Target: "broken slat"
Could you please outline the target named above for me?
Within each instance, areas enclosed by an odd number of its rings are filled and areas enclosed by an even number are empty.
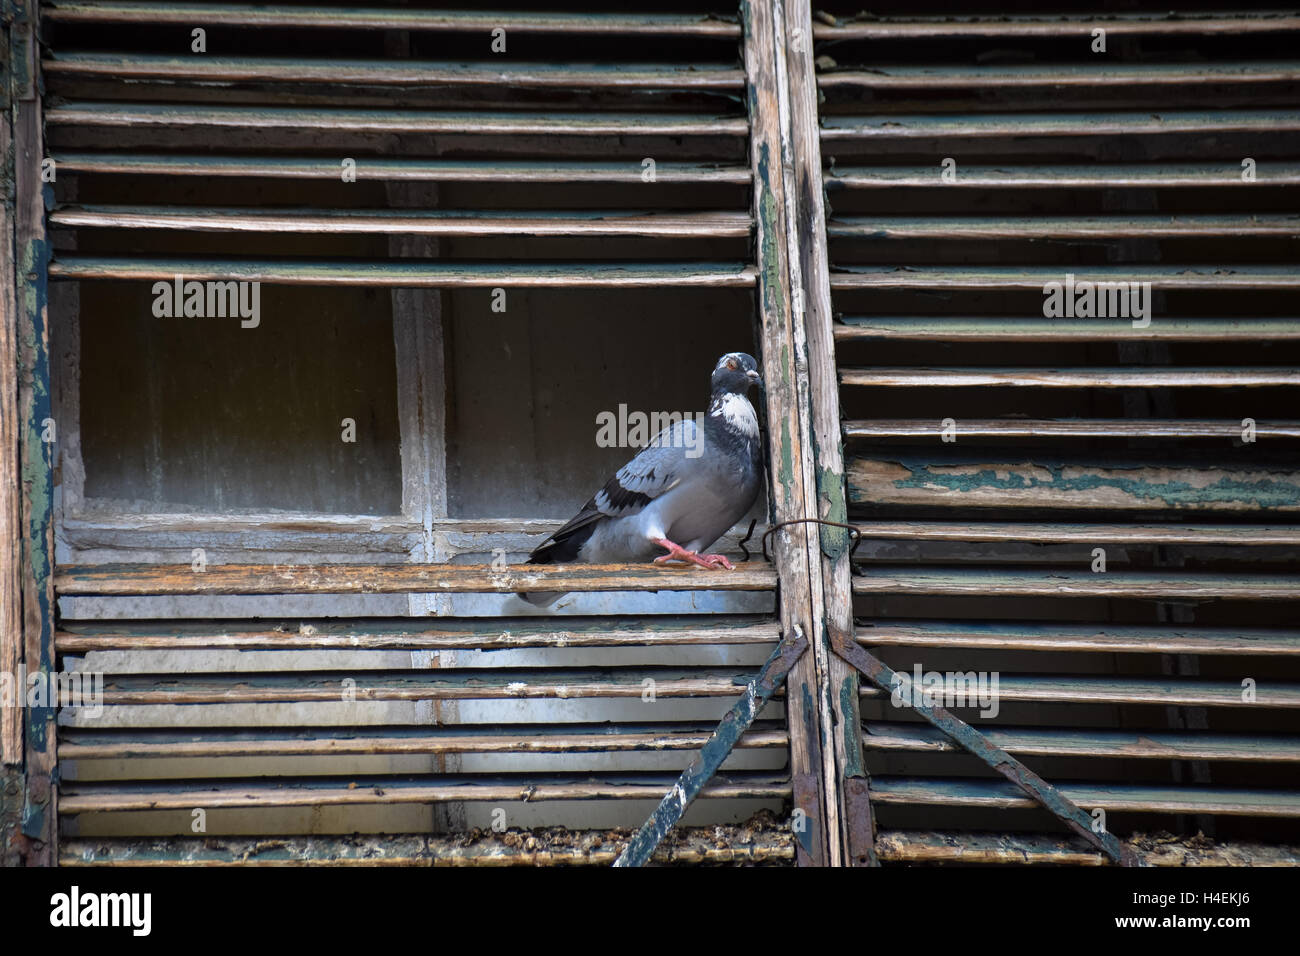
[[[1203,600],[1214,599],[1258,600],[1300,600],[1300,576],[1225,573],[1143,572],[1113,569],[1105,572],[969,567],[891,566],[868,564],[853,579],[853,593],[861,595],[895,595],[1052,596]]]
[[[540,210],[483,211],[451,210],[274,209],[202,207],[65,206],[52,211],[48,220],[54,225],[79,228],[156,229],[230,233],[306,233],[316,235],[415,235],[445,237],[522,236],[746,238],[752,225],[748,214],[719,211],[676,211]]]
[[[962,164],[959,175],[949,181],[941,180],[943,169],[938,163],[927,166],[847,166],[826,170],[824,183],[828,190],[906,187],[940,187],[944,189],[984,189],[1165,188],[1274,185],[1300,185],[1300,162],[1275,160],[1257,164],[1255,182],[1243,181],[1240,163],[1153,163],[1073,165]]]
[[[371,109],[313,109],[286,107],[123,103],[67,102],[46,111],[46,124],[83,128],[200,128],[214,130],[308,130],[325,132],[499,135],[672,136],[704,135],[741,137],[748,133],[748,124],[744,117],[696,114],[586,112],[568,113],[549,111],[506,113],[502,112]]]
[[[1246,434],[1241,420],[1120,419],[1054,419],[1044,420],[1008,418],[1002,419],[955,420],[950,430],[936,420],[852,420],[844,422],[844,436],[849,439],[884,438],[942,438],[944,434],[956,434],[963,438],[1047,438],[1072,437],[1129,439],[1134,438],[1225,439],[1240,442]],[[1255,438],[1286,439],[1300,438],[1300,421],[1263,421],[1252,424]]]
[[[1083,808],[1103,808],[1109,812],[1195,813],[1288,818],[1300,817],[1300,792],[1283,790],[1237,789],[1204,786],[1190,787],[1113,784],[1062,784],[1060,791]],[[1011,809],[1035,806],[1034,802],[1009,783],[990,781],[885,777],[877,775],[871,778],[872,799],[881,803],[935,806],[951,806]]]
[[[1097,625],[1093,626],[1050,622],[1038,623],[991,621],[930,621],[877,619],[856,625],[854,638],[865,646],[902,646],[1009,650],[1250,656],[1269,655],[1300,656],[1300,630],[1156,626]]]
[[[548,590],[597,591],[632,590],[772,590],[775,586],[775,572],[769,564],[743,563],[730,571],[678,568],[656,565],[518,565],[512,566],[425,564],[385,565],[210,565],[200,573],[186,565],[125,565],[59,566],[55,573],[55,591],[61,595],[268,594],[410,593],[501,593]]]
[[[1241,682],[1223,682],[1183,679],[1017,675],[1001,674],[998,678],[995,699],[1001,703],[1023,702],[1089,704],[1143,704],[1159,706],[1256,707],[1300,708],[1300,684],[1257,684],[1249,689]],[[892,692],[873,688],[863,689],[862,696],[888,700]],[[972,679],[967,696],[968,706],[978,709],[983,706],[976,701],[977,684]],[[992,685],[990,680],[984,688],[987,694]]]
[[[118,258],[65,255],[51,262],[48,272],[51,278],[80,280],[113,279],[174,281],[177,276],[198,281],[255,281],[293,285],[378,287],[389,288],[476,288],[519,287],[536,288],[753,287],[755,280],[755,267],[740,263],[584,263],[560,264],[520,262],[496,263],[397,260],[365,262],[309,260],[180,260],[125,257]]]
[[[962,457],[937,460],[932,457],[904,456],[887,458],[854,457],[849,461],[848,494],[853,505],[920,505],[942,507],[1109,509],[1144,511],[1191,510],[1231,512],[1288,513],[1300,511],[1300,471],[1279,464],[1207,464],[1201,467],[1117,460],[1104,464],[1057,458],[984,460]]]
[[[1300,369],[1288,366],[1275,367],[1178,367],[986,368],[841,368],[840,378],[843,385],[867,387],[989,387],[1094,388],[1228,387],[1283,387],[1300,385]]]
[[[763,618],[711,615],[703,619],[669,616],[638,619],[582,618],[475,618],[432,622],[400,620],[315,621],[275,625],[262,622],[231,621],[216,623],[63,622],[55,637],[57,651],[64,654],[114,650],[185,650],[208,649],[251,650],[336,649],[359,650],[442,650],[475,649],[492,650],[549,647],[615,647],[701,645],[773,645],[781,638],[776,623]]]
[[[44,6],[43,17],[55,22],[190,25],[196,22],[218,22],[229,27],[285,28],[488,33],[497,26],[524,33],[595,35],[738,38],[742,32],[737,20],[716,15],[700,16],[653,13],[599,13],[438,11],[401,8],[327,7],[214,3],[154,3],[129,0],[59,0]]]
[[[1075,543],[1092,544],[1111,543],[1145,545],[1300,546],[1300,526],[1206,525],[1170,524],[1166,525],[997,522],[898,521],[888,522],[858,523],[856,527],[862,538],[887,540],[1043,543]]]
[[[281,57],[229,57],[179,58],[165,55],[74,52],[56,54],[42,62],[46,74],[139,80],[162,80],[174,82],[258,82],[373,85],[407,87],[498,85],[509,88],[566,88],[684,90],[693,89],[740,89],[745,76],[740,69],[719,64],[693,64],[689,65],[613,63],[603,64],[525,64],[424,62],[409,60],[317,60]]]
[[[1029,217],[957,216],[909,217],[851,216],[837,217],[826,222],[828,238],[907,240],[928,239],[951,240],[1109,240],[1135,238],[1277,237],[1284,238],[1300,235],[1300,214],[1241,214],[1237,215],[1113,216],[1039,216]]]
[[[913,139],[1020,139],[1030,137],[1086,137],[1185,134],[1218,135],[1233,133],[1275,133],[1300,131],[1300,111],[1284,109],[1247,109],[1239,110],[1164,110],[1160,111],[1004,113],[824,115],[821,135],[824,142]]]
[[[84,782],[70,783],[60,792],[59,811],[60,815],[131,810],[189,810],[194,807],[209,809],[417,804],[467,801],[658,800],[672,783],[672,778],[656,772],[579,775],[518,774],[514,780],[502,776],[434,775],[422,778],[410,777],[297,778],[274,784],[250,783],[243,781],[187,781],[171,786],[160,786],[155,782],[101,784]],[[788,780],[768,773],[735,772],[714,778],[701,792],[703,798],[787,798],[792,791]]]
[[[62,729],[57,753],[62,760],[214,758],[233,757],[502,753],[515,754],[659,752],[700,749],[708,739],[713,728],[672,724],[646,725],[565,725],[558,728],[554,725],[526,725],[356,728],[316,727],[295,731],[281,728],[246,730],[209,730],[196,728],[180,731]],[[748,730],[735,745],[742,749],[784,748],[789,744],[786,732],[769,726]]]
[[[1300,290],[1300,273],[1290,266],[1265,265],[1157,266],[1136,263],[1128,266],[989,266],[969,267],[937,266],[838,266],[830,273],[831,290],[848,291],[862,289],[984,291],[1030,291],[1043,295],[1048,283],[1065,284],[1071,274],[1077,289],[1082,282],[1105,283],[1150,283],[1153,291],[1210,290]],[[1153,317],[1152,325],[1161,320]]]
[[[1118,758],[1300,763],[1300,737],[1230,735],[1226,734],[1117,731],[1095,729],[1021,728],[1000,729],[984,727],[981,732],[994,745],[1015,754],[1042,756],[1084,756],[1113,760]],[[869,722],[864,723],[863,745],[869,751],[960,752],[961,748],[936,729],[920,724]]]
[[[356,157],[355,173],[358,180],[440,182],[609,183],[642,183],[645,172],[640,162],[590,162],[543,159],[532,161]],[[54,159],[58,170],[81,173],[245,178],[256,177],[340,181],[340,162],[335,158],[124,153],[112,152],[55,152]],[[656,183],[712,183],[749,184],[751,177],[749,167],[703,163],[657,162]]]

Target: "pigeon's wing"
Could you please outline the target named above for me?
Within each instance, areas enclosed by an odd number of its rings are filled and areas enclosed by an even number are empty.
[[[560,563],[573,560],[598,523],[607,518],[618,518],[637,514],[656,498],[675,487],[696,459],[689,458],[686,452],[698,447],[702,437],[693,419],[685,419],[662,430],[650,444],[610,479],[583,507],[575,516],[532,553],[528,563]]]

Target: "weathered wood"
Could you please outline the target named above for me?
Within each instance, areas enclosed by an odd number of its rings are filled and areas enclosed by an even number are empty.
[[[1221,135],[1235,133],[1267,133],[1300,131],[1300,111],[1284,109],[1245,109],[1212,111],[1178,110],[1115,112],[1078,112],[946,114],[916,114],[830,115],[823,117],[821,136],[824,142],[913,139],[999,139],[1041,137],[1084,137],[1183,134]]]
[[[814,25],[814,36],[818,41],[964,38],[985,38],[999,40],[1014,38],[1088,38],[1092,30],[1100,28],[1116,36],[1176,36],[1300,31],[1300,18],[1283,13],[1243,13],[1239,15],[1225,14],[1152,15],[1148,14],[1064,15],[1053,17],[1019,16],[865,17],[836,19],[832,25],[820,22]]]
[[[110,565],[58,567],[54,577],[55,590],[62,595],[255,594],[463,592],[502,593],[545,590],[592,591],[635,590],[771,590],[777,582],[772,566],[754,562],[723,571],[653,565],[514,565],[497,568],[490,565],[210,565],[200,573],[188,565]]]
[[[17,334],[20,366],[18,388],[20,420],[23,550],[22,571],[24,666],[28,674],[51,674],[57,666],[53,645],[54,594],[52,585],[54,444],[45,440],[52,415],[46,273],[49,251],[44,219],[47,187],[40,174],[44,152],[39,52],[39,10],[34,3],[15,4],[10,40],[14,170]],[[56,709],[48,705],[25,708],[25,789],[21,830],[28,841],[25,860],[28,865],[52,865],[57,858],[57,762],[55,742]]]
[[[1059,368],[843,368],[840,374],[841,382],[848,386],[879,387],[1010,387],[1057,388],[1150,388],[1173,387],[1201,388],[1258,387],[1294,387],[1300,384],[1300,370],[1293,367],[1251,367],[1230,368],[1219,367],[1143,368],[1117,367]]]
[[[189,25],[196,22],[218,21],[224,26],[323,29],[367,29],[490,34],[492,28],[503,26],[522,33],[634,36],[696,36],[722,38],[740,37],[740,27],[734,20],[715,15],[703,16],[651,13],[618,14],[449,11],[392,8],[386,9],[236,4],[178,3],[164,5],[130,0],[88,0],[84,2],[62,0],[50,6],[46,16],[56,22]]]
[[[566,113],[547,111],[532,113],[495,113],[424,110],[304,109],[287,107],[71,102],[52,107],[46,114],[46,124],[57,126],[146,129],[151,128],[200,128],[210,130],[310,130],[326,132],[501,135],[662,136],[744,136],[749,129],[745,119],[722,115],[650,113]]]
[[[198,781],[163,788],[155,782],[116,784],[68,783],[59,805],[59,813],[66,816],[80,813],[135,810],[171,810],[285,807],[343,806],[414,803],[585,800],[657,800],[672,783],[672,778],[661,774],[594,774],[579,780],[576,775],[521,774],[517,780],[486,776],[378,777],[358,777],[353,779],[303,778],[274,785],[249,785],[243,782]],[[702,790],[701,797],[724,799],[789,797],[789,781],[767,773],[732,773],[717,777]]]
[[[211,649],[246,650],[331,649],[382,650],[447,650],[470,649],[496,650],[547,647],[591,647],[772,645],[781,639],[777,624],[766,619],[711,614],[703,619],[674,616],[646,618],[475,618],[452,621],[384,620],[339,622],[322,620],[269,625],[261,622],[230,622],[207,624],[184,622],[146,623],[95,622],[65,623],[55,636],[58,653],[75,654],[111,650],[188,650]]]
[[[962,164],[960,176],[951,182],[939,180],[942,169],[938,164],[926,166],[844,166],[826,171],[826,189],[875,189],[899,186],[970,190],[985,189],[1153,188],[1213,187],[1236,185],[1246,187],[1263,183],[1278,185],[1300,185],[1300,163],[1281,161],[1258,165],[1255,184],[1243,182],[1239,164],[1219,163],[1102,163],[1091,165],[1007,165]]]
[[[840,419],[839,394],[834,352],[834,313],[830,296],[826,213],[822,184],[819,107],[810,4],[783,4],[789,100],[789,150],[784,160],[792,180],[787,201],[787,228],[798,243],[793,254],[792,285],[800,291],[796,320],[801,320],[806,342],[806,401],[810,410],[803,423],[813,473],[808,479],[804,517],[842,523],[848,522]],[[822,771],[832,865],[870,865],[876,863],[871,847],[874,826],[861,751],[857,671],[830,650],[839,642],[851,638],[853,627],[849,536],[843,528],[810,525],[807,536],[814,632],[813,647],[819,685],[817,703],[823,742]]]
[[[50,278],[85,280],[92,279],[158,280],[173,281],[178,274],[189,280],[259,281],[292,285],[433,288],[465,288],[524,287],[530,288],[753,287],[755,280],[755,268],[739,263],[590,263],[560,264],[517,262],[484,264],[480,263],[391,261],[353,262],[310,260],[186,260],[65,256],[49,263]]]
[[[831,290],[888,289],[897,290],[1008,291],[1030,291],[1042,294],[1045,284],[1051,282],[1064,283],[1068,274],[1074,274],[1076,286],[1082,282],[1150,282],[1153,291],[1211,290],[1292,290],[1300,288],[1300,276],[1289,266],[1243,264],[1219,267],[1191,266],[1158,266],[1134,264],[1123,266],[1079,266],[1075,272],[1061,266],[989,266],[967,267],[939,266],[838,266],[831,274]]]
[[[1041,756],[1082,756],[1106,758],[1226,760],[1230,761],[1300,763],[1300,737],[1229,735],[1225,734],[1024,728],[1005,729],[984,729],[984,736],[993,744],[1011,753]],[[962,749],[938,730],[918,724],[866,722],[863,743],[867,750],[923,752],[958,752]]]
[[[996,64],[977,68],[943,65],[903,65],[881,66],[868,71],[849,69],[824,71],[818,78],[818,86],[824,90],[837,89],[859,94],[880,91],[904,91],[931,94],[938,90],[978,88],[982,90],[1016,90],[1051,87],[1053,92],[1139,86],[1175,88],[1291,82],[1300,79],[1300,67],[1289,61],[1237,61],[1210,63],[1116,63],[1096,64]]]
[[[19,461],[20,435],[18,320],[19,315],[16,291],[13,206],[7,201],[0,204],[0,674],[18,675],[23,652],[22,581],[22,480]],[[21,707],[0,706],[0,766],[20,766],[23,758],[23,724]],[[4,162],[4,179],[11,175],[8,159],[11,155],[12,139],[8,118],[9,108],[8,83],[0,93],[6,116],[0,123],[0,162]]]
[[[879,834],[879,851],[882,859],[892,863],[1017,864],[1056,864],[1078,866],[1103,866],[1108,862],[1104,855],[1088,849],[1080,840],[1036,835],[887,830]],[[1193,866],[1300,866],[1300,847],[1238,842],[1190,846],[1183,840],[1139,836],[1126,842],[1142,866],[1188,867]]]
[[[1270,683],[1255,686],[1255,699],[1245,699],[1243,683],[1204,681],[1186,679],[1062,677],[1011,675],[1001,675],[998,684],[998,699],[1003,702],[1016,701],[1093,704],[1147,704],[1159,706],[1274,707],[1292,709],[1300,706],[1300,685]],[[890,692],[872,688],[862,690],[862,696],[889,699]]]
[[[807,419],[801,382],[808,357],[803,325],[793,313],[793,290],[798,287],[798,238],[790,233],[793,182],[787,178],[789,92],[785,84],[786,48],[783,23],[776,18],[776,6],[764,0],[741,0],[748,99],[756,240],[758,314],[770,460],[768,491],[774,523],[807,517],[815,490],[811,448],[806,445]],[[840,858],[838,820],[831,824],[826,815],[839,812],[824,792],[821,726],[818,705],[820,683],[815,655],[804,655],[787,678],[787,719],[790,732],[790,775],[798,784],[794,808],[806,814],[805,825],[796,840],[798,865],[826,865]],[[772,537],[779,580],[781,629],[787,637],[809,637],[816,634],[813,623],[820,615],[820,587],[813,591],[813,575],[821,572],[809,562],[809,525],[789,526]]]
[[[1113,569],[1105,573],[1007,568],[932,567],[911,565],[885,566],[866,565],[852,583],[854,594],[884,594],[1038,596],[1113,597],[1161,599],[1205,599],[1300,600],[1300,576],[1219,573],[1145,572]]]
[[[744,80],[742,71],[719,64],[692,64],[688,66],[645,64],[515,64],[396,60],[322,60],[278,57],[232,57],[178,58],[167,55],[102,53],[66,53],[47,58],[42,65],[47,74],[119,79],[161,80],[185,83],[212,82],[257,82],[347,84],[407,87],[498,85],[510,88],[542,88],[692,90],[740,89]]]
[[[1061,792],[1080,806],[1092,808],[1100,807],[1112,812],[1198,813],[1283,818],[1300,817],[1300,792],[1281,790],[1165,787],[1117,784],[1072,784],[1061,787]],[[876,776],[872,780],[873,797],[880,803],[1010,809],[1032,807],[1035,803],[1010,784],[999,781],[960,781],[945,779],[892,778]]]
[[[68,227],[178,230],[229,233],[304,233],[328,235],[405,235],[438,237],[495,236],[549,237],[554,236],[690,238],[743,238],[749,236],[751,221],[747,214],[716,211],[656,212],[634,211],[463,211],[439,209],[387,210],[333,209],[268,210],[264,209],[100,206],[65,206],[50,213],[50,224]]]
[[[552,831],[538,831],[535,839],[528,831],[484,834],[476,839],[425,835],[355,835],[347,837],[235,838],[222,837],[67,840],[61,852],[60,866],[150,867],[155,866],[293,866],[409,866],[464,867],[610,865],[624,846],[626,832],[566,830],[559,837]],[[770,827],[758,832],[742,825],[680,829],[656,851],[653,861],[659,865],[777,864],[792,860],[795,852],[790,834]]]
[[[643,183],[644,170],[640,162],[593,162],[540,159],[534,161],[429,159],[356,157],[357,180],[452,182],[605,183]],[[305,157],[253,156],[215,156],[174,153],[159,154],[108,152],[85,153],[57,152],[54,157],[59,169],[74,173],[219,177],[259,177],[339,181],[340,167],[336,160]],[[752,174],[748,166],[670,162],[656,163],[657,184],[705,183],[750,184]]]
[[[1113,462],[1104,465],[1065,460],[980,461],[967,458],[939,461],[929,458],[853,458],[849,466],[849,501],[855,505],[918,505],[967,508],[988,507],[1018,508],[1119,509],[1138,511],[1195,510],[1230,512],[1300,512],[1300,472],[1277,465],[1222,464],[1216,467],[1167,466],[1156,464]]]
[[[438,754],[636,753],[700,749],[710,737],[709,729],[677,729],[677,725],[663,724],[652,727],[601,725],[565,725],[558,732],[554,725],[481,727],[315,728],[295,732],[287,729],[232,731],[113,731],[63,730],[60,735],[58,754],[61,760],[213,758],[231,757]],[[789,738],[783,729],[750,729],[735,743],[739,749],[785,749]]]
[[[1042,651],[1071,651],[1113,653],[1154,653],[1243,656],[1300,655],[1300,631],[1253,628],[1179,628],[1171,626],[1082,625],[1050,623],[888,620],[878,619],[858,625],[855,639],[867,646],[901,646]]]
[[[1283,526],[1180,524],[1147,525],[1129,524],[1055,524],[1016,522],[979,522],[900,521],[890,522],[857,523],[856,527],[863,538],[887,540],[930,541],[1005,542],[1159,545],[1285,546],[1300,546],[1300,526]]]
[[[1073,437],[1126,439],[1133,438],[1182,438],[1191,439],[1214,438],[1241,441],[1245,431],[1241,420],[1125,419],[954,419],[956,434],[960,438],[1046,438]],[[910,437],[942,438],[945,429],[942,423],[934,420],[857,420],[844,422],[845,437],[852,439]],[[1253,424],[1255,438],[1286,439],[1300,438],[1300,421],[1265,421]]]
[[[1288,214],[1246,215],[1110,216],[973,217],[969,216],[897,217],[845,216],[830,220],[826,227],[827,237],[835,239],[872,240],[960,240],[1053,241],[1110,240],[1131,238],[1292,237],[1300,233],[1300,216]]]

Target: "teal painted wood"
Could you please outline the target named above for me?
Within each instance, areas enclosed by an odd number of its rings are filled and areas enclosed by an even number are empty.
[[[1107,831],[1094,829],[1094,819],[1058,790],[1005,751],[993,745],[987,738],[940,706],[933,706],[920,699],[913,701],[911,709],[963,748],[1000,773],[1033,801],[1047,809],[1073,831],[1104,852],[1114,861],[1126,866],[1137,865],[1132,851]],[[845,642],[835,649],[843,658],[851,663],[882,693],[889,693],[906,682],[910,687],[910,679],[902,677],[861,647]],[[870,785],[872,797],[876,798],[878,777],[873,777]]]
[[[766,703],[781,685],[791,669],[808,647],[807,639],[800,634],[795,640],[787,639],[777,646],[759,674],[749,682],[744,693],[723,718],[708,741],[615,862],[614,867],[639,867],[649,861],[660,842],[718,770]]]

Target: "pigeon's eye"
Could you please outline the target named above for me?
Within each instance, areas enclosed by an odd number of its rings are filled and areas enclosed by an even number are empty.
[[[737,370],[738,366],[735,360],[729,359],[726,364],[727,369],[733,371]]]

